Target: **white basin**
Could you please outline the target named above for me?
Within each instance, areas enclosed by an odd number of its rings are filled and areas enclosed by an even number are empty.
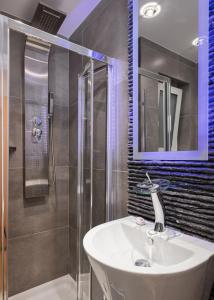
[[[108,300],[120,300],[124,299],[129,300],[205,300],[204,291],[207,279],[206,276],[209,262],[214,255],[214,245],[206,241],[176,232],[168,230],[164,237],[153,236],[154,244],[148,237],[148,232],[150,232],[154,225],[148,222],[143,226],[136,225],[134,216],[125,218],[103,224],[93,228],[85,236],[83,242],[84,247],[90,262],[105,295]],[[135,266],[135,262],[140,259],[143,259],[149,262],[150,267]]]

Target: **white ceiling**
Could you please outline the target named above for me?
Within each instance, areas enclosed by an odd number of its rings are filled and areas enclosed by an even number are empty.
[[[139,18],[139,29],[140,35],[188,59],[197,62],[197,48],[192,46],[192,42],[198,35],[198,0],[155,0],[160,4],[162,8],[160,14],[156,17],[152,19]],[[145,0],[140,0],[140,6],[146,3],[151,1]]]
[[[42,1],[36,0],[0,0],[0,10],[24,20],[29,22],[31,21],[37,6],[39,2],[41,2],[50,6],[65,13],[67,16],[63,24],[58,33],[68,38],[71,36],[71,35],[86,18],[99,3],[102,0],[40,0]]]

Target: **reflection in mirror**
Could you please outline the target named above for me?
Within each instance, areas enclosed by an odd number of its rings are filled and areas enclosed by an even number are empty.
[[[139,100],[141,120],[140,151],[162,151],[197,150],[198,146],[198,93],[197,89],[198,75],[198,44],[193,42],[198,35],[198,4],[196,0],[170,0],[160,1],[156,6],[154,2],[148,5],[148,0],[139,0],[139,67],[141,68],[139,72]],[[143,72],[145,69],[147,73]]]
[[[207,111],[199,112],[199,91],[198,85],[200,78],[198,70],[206,69],[206,54],[204,57],[204,66],[199,66],[200,55],[207,50],[207,39],[206,35],[201,35],[201,32],[206,32],[206,28],[201,30],[200,27],[199,6],[200,0],[156,0],[158,2],[148,2],[148,0],[138,0],[137,11],[137,15],[133,15],[137,18],[138,34],[138,92],[137,115],[134,109],[134,126],[139,125],[136,131],[134,127],[135,143],[137,134],[137,153],[149,152],[184,151],[199,151],[201,146],[199,139],[199,113],[204,115]],[[204,85],[204,99],[200,98],[200,101],[204,100],[204,106],[206,106],[206,85]],[[208,79],[203,79],[205,84]],[[206,70],[203,75],[207,75]]]

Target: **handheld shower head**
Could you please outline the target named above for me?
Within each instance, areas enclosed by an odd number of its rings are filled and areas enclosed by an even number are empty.
[[[50,92],[49,92],[48,107],[48,117],[49,119],[53,117],[54,107],[54,94]]]

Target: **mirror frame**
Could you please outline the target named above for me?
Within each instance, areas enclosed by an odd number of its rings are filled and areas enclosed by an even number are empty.
[[[138,101],[139,94],[138,75],[138,67],[139,48],[138,44],[139,32],[138,26],[139,10],[139,0],[133,0],[133,9],[132,16],[133,14],[132,35],[132,59],[133,81],[132,85],[133,91],[133,159],[136,160],[208,160],[208,113],[209,73],[208,68],[209,64],[209,5],[208,0],[198,0],[198,10],[200,13],[198,16],[198,36],[203,37],[204,41],[203,47],[198,47],[198,113],[198,137],[198,150],[182,151],[145,152],[139,152],[139,140],[138,136],[139,132]]]

